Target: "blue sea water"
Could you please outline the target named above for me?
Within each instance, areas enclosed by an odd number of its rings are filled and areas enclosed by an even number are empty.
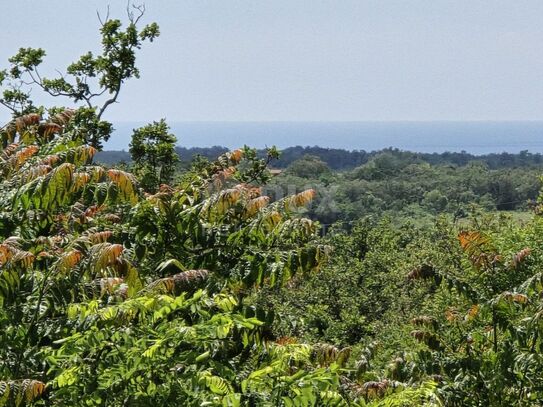
[[[401,122],[170,122],[171,131],[177,136],[179,145],[187,147],[205,147],[218,145],[230,148],[235,148],[247,145],[260,148],[275,145],[280,148],[284,148],[297,145],[372,151],[390,147],[419,152],[466,151],[473,154],[528,151],[543,153],[543,121],[519,121],[511,122],[481,121],[465,122],[455,121]],[[105,147],[106,150],[127,150],[132,129],[145,124],[136,122],[114,123],[116,131]]]

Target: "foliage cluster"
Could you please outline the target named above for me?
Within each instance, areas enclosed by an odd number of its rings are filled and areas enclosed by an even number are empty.
[[[250,151],[236,150],[223,156],[175,186],[162,185],[156,194],[141,194],[135,175],[116,169],[107,169],[91,164],[95,148],[76,142],[67,129],[71,114],[63,112],[61,130],[42,141],[39,130],[59,121],[56,116],[43,120],[35,114],[18,117],[2,135],[6,142],[2,154],[2,203],[0,296],[2,333],[0,351],[3,401],[18,404],[45,395],[41,402],[52,405],[177,405],[180,399],[188,405],[212,404],[233,405],[260,401],[274,406],[279,402],[305,404],[308,400],[343,399],[337,391],[339,370],[346,355],[330,345],[324,347],[276,342],[269,329],[274,311],[248,306],[244,299],[260,286],[284,285],[292,276],[308,273],[320,267],[328,255],[328,248],[315,238],[315,223],[292,215],[311,200],[315,192],[310,190],[270,204],[256,185],[265,175],[259,162]],[[10,392],[16,382],[33,383]],[[238,183],[250,178],[255,184]]]
[[[368,215],[385,215],[395,218],[408,217],[412,219],[430,219],[434,216],[446,213],[457,219],[465,217],[475,209],[507,211],[524,210],[534,205],[539,194],[541,167],[496,168],[492,169],[477,160],[463,166],[435,165],[413,158],[413,154],[382,152],[374,157],[367,163],[351,171],[343,172],[332,171],[317,156],[307,156],[293,163],[267,186],[268,193],[273,196],[280,196],[310,187],[320,191],[307,215],[328,225],[337,221],[351,222]]]
[[[537,216],[528,222],[520,223],[505,215],[480,214],[461,224],[454,224],[444,218],[438,218],[433,226],[420,227],[408,222],[398,225],[386,220],[363,219],[350,228],[344,227],[330,233],[327,239],[335,249],[333,262],[318,273],[297,281],[288,287],[267,290],[259,299],[259,303],[272,305],[283,318],[276,319],[274,329],[281,334],[290,333],[309,341],[326,341],[352,347],[355,364],[362,369],[365,379],[383,383],[394,381],[420,385],[432,380],[438,383],[437,393],[444,404],[454,406],[483,406],[540,405],[543,399],[541,388],[541,275],[543,232],[543,221]]]

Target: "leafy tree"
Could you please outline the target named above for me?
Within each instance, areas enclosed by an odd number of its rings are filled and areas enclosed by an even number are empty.
[[[307,155],[301,158],[293,163],[288,167],[287,171],[299,177],[306,178],[317,178],[324,174],[329,173],[330,170],[326,163],[322,161],[319,157]]]
[[[172,182],[176,167],[179,158],[175,151],[175,144],[177,140],[175,136],[169,132],[169,128],[164,119],[134,130],[129,150],[133,164],[133,172],[138,178],[144,190],[151,192],[155,192],[161,184],[168,184]]]
[[[9,69],[0,71],[0,86],[5,83],[6,87],[0,99],[0,103],[11,111],[15,117],[32,112],[43,113],[45,108],[34,104],[30,97],[31,86],[38,87],[50,96],[67,98],[71,103],[82,103],[70,125],[77,129],[76,134],[94,147],[100,149],[103,141],[107,141],[112,131],[111,124],[101,119],[108,107],[117,101],[123,84],[132,77],[139,78],[139,71],[136,65],[136,53],[146,41],[152,41],[159,36],[159,27],[155,22],[138,29],[138,25],[145,11],[145,6],[133,6],[132,10],[128,8],[128,23],[124,31],[120,19],[109,19],[109,12],[105,19],[100,19],[102,52],[98,55],[88,52],[66,68],[66,73],[56,78],[48,78],[41,75],[39,69],[46,55],[44,49],[22,48],[8,61],[12,64]]]
[[[447,197],[442,194],[437,190],[432,190],[432,191],[425,193],[423,202],[428,208],[437,212],[441,212],[445,210],[447,206],[448,202]]]

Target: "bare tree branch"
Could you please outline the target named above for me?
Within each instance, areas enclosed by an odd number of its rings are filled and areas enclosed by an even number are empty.
[[[141,18],[145,13],[146,9],[145,4],[136,5],[131,3],[131,0],[128,0],[126,9],[128,18],[131,23],[133,24],[137,24]],[[131,11],[130,7],[136,11],[137,11],[137,16],[135,17],[136,12],[132,11]]]
[[[13,113],[17,113],[18,112],[17,109],[8,103],[7,103],[2,99],[0,99],[0,104],[1,104],[5,107],[12,111]],[[3,126],[2,129],[7,126],[7,124]]]
[[[97,16],[99,21],[102,26],[103,27],[107,21],[109,21],[110,10],[110,6],[108,4],[106,15],[104,20],[102,20],[102,18],[98,10],[96,12]]]

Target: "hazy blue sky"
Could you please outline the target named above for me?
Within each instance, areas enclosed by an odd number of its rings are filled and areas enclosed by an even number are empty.
[[[238,121],[283,120],[543,120],[543,0],[480,1],[406,0],[351,1],[347,0],[188,1],[172,0],[147,0],[146,21],[157,21],[161,27],[162,36],[142,51],[140,58],[142,78],[128,83],[117,104],[107,116],[112,120],[150,120],[165,117],[170,121],[193,120],[231,120]],[[98,43],[96,10],[104,11],[107,4],[111,4],[112,16],[123,16],[125,1],[25,0],[0,0],[0,67],[21,46],[44,47],[48,52],[47,64],[59,69],[88,49],[95,49]]]

